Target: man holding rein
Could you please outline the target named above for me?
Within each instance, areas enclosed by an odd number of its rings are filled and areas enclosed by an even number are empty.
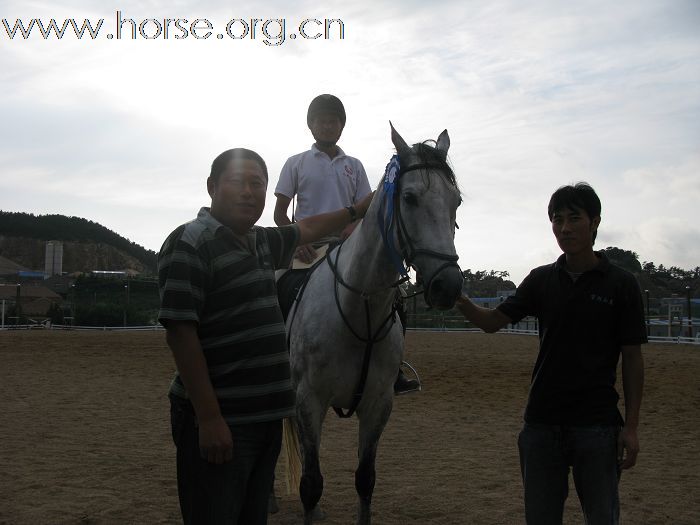
[[[613,525],[619,522],[618,484],[621,471],[635,466],[639,449],[638,428],[644,376],[644,367],[640,344],[648,342],[639,285],[632,274],[612,264],[602,252],[594,252],[593,247],[601,219],[601,203],[593,188],[584,183],[559,188],[550,199],[548,213],[553,233],[563,253],[555,263],[535,268],[522,282],[514,294],[493,310],[477,306],[465,294],[457,300],[458,307],[468,320],[487,332],[494,332],[529,315],[537,316],[540,336],[539,353],[534,367],[523,428],[518,439],[527,525],[561,524],[570,468],[586,522],[590,525]],[[615,387],[618,360],[621,356],[625,412],[624,420],[617,408],[619,396]]]

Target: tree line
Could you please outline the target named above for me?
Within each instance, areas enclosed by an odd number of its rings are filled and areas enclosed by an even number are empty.
[[[157,282],[155,278],[108,278],[85,275],[77,278],[64,298],[63,305],[53,305],[46,314],[54,323],[84,326],[140,326],[156,324],[159,302]],[[636,276],[642,292],[648,291],[651,299],[651,314],[658,314],[659,299],[674,296],[686,297],[689,292],[692,298],[700,296],[700,267],[686,270],[673,266],[667,267],[650,262],[640,262],[638,253],[614,247],[609,247],[603,250],[613,263],[631,272]],[[475,270],[467,269],[463,271],[466,292],[472,297],[493,298],[504,292],[515,290],[516,286],[506,270]],[[460,317],[460,313],[455,309],[445,312],[435,312],[426,304],[420,292],[420,287],[407,282],[402,288],[407,297],[405,302],[408,313],[417,316]],[[413,325],[409,318],[409,327]]]
[[[614,247],[607,247],[604,251],[610,260],[615,264],[633,273],[637,278],[642,291],[648,291],[650,296],[655,298],[668,297],[676,295],[685,297],[689,292],[691,297],[696,297],[700,295],[700,265],[690,270],[685,270],[675,266],[666,267],[662,264],[657,265],[652,262],[640,262],[638,253]]]
[[[126,325],[143,325],[156,324],[159,301],[156,279],[133,279],[127,280],[85,276],[77,280],[68,299],[73,309],[73,325],[118,326],[126,321]],[[640,262],[638,255],[634,252],[614,247],[609,247],[603,250],[611,262],[633,273],[639,282],[641,291],[647,290],[656,303],[661,298],[675,295],[686,297],[686,286],[690,286],[691,297],[700,296],[700,266],[688,271],[672,266],[667,268],[650,262]],[[515,290],[516,286],[510,278],[509,272],[502,270],[475,270],[467,269],[463,271],[467,293],[472,297],[493,298],[504,292]],[[406,308],[409,313],[419,315],[462,316],[456,309],[439,313],[428,307],[420,293],[420,287],[407,282],[403,291],[407,295]],[[653,305],[652,312],[657,309]]]
[[[0,235],[45,240],[72,241],[108,244],[140,261],[152,273],[156,273],[156,262],[157,254],[127,239],[98,223],[78,217],[54,214],[46,215],[36,215],[20,212],[10,212],[0,211]]]

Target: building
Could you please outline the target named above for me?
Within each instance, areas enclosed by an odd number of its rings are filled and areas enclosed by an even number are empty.
[[[45,258],[45,266],[44,273],[46,278],[56,275],[62,275],[63,247],[63,243],[59,241],[49,241],[46,243]]]
[[[63,301],[60,295],[41,285],[16,283],[14,284],[0,284],[0,308],[3,308],[4,315],[7,316],[7,312],[14,310],[16,314],[20,311],[23,316],[27,316],[44,317],[53,304],[61,306]],[[16,308],[19,303],[19,309]]]
[[[0,278],[11,278],[14,280],[16,280],[18,273],[24,271],[28,271],[28,269],[4,257],[0,256]]]

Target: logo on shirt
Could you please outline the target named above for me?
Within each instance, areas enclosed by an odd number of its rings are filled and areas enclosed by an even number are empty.
[[[354,173],[352,169],[349,165],[345,164],[344,167],[344,169],[346,176],[353,176]]]
[[[606,304],[610,306],[613,306],[613,298],[605,297],[595,294],[591,294],[590,297],[592,301],[601,303]]]

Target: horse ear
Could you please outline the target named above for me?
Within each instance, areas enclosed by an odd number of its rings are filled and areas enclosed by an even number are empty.
[[[395,129],[390,120],[391,134],[391,138],[399,156],[402,152],[410,149],[406,142],[399,134]]]
[[[436,149],[442,153],[446,158],[448,150],[450,146],[450,139],[446,128],[438,137],[436,145]]]

